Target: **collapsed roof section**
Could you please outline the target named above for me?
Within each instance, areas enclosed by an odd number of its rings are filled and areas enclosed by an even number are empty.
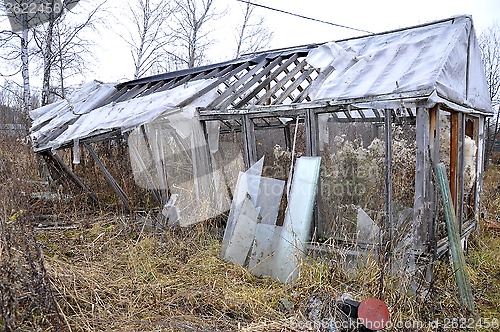
[[[86,85],[71,98],[35,110],[30,114],[34,121],[31,131],[37,152],[71,145],[73,140],[97,139],[103,135],[121,134],[145,123],[166,112],[181,111],[187,106],[202,107],[200,113],[232,115],[263,110],[269,111],[280,110],[281,116],[292,109],[325,107],[342,110],[342,106],[364,109],[374,109],[373,116],[380,117],[375,109],[420,106],[430,107],[438,103],[460,111],[488,115],[492,113],[483,67],[471,17],[460,16],[415,27],[334,42],[265,52],[245,56],[232,61],[135,80],[114,86],[95,82]],[[284,121],[277,117],[266,121],[266,125],[273,125],[272,121]],[[234,123],[224,123],[230,128],[240,125],[236,119]]]

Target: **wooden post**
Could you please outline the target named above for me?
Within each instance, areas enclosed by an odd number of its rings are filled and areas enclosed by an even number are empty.
[[[305,119],[306,145],[306,156],[318,156],[318,145],[319,135],[318,114],[312,109],[306,110]],[[313,218],[311,225],[311,233],[314,238],[317,233],[317,231],[321,222],[321,206],[322,208],[321,200],[322,202],[321,193],[321,175],[318,181],[317,188],[316,204],[314,205]]]
[[[457,177],[459,150],[458,144],[459,134],[459,114],[456,112],[451,112],[451,118],[450,125],[451,129],[450,136],[450,189],[452,201],[456,212],[457,208],[457,191],[458,175]]]
[[[318,132],[318,115],[311,108],[306,111],[305,123],[306,139],[306,152],[307,156],[318,156],[318,141],[319,137]]]
[[[439,163],[440,157],[440,124],[439,117],[440,109],[438,104],[429,110],[430,114],[430,147],[431,159],[434,170],[435,166]],[[436,259],[437,251],[437,231],[438,219],[439,207],[436,203],[433,210],[434,216],[430,219],[429,230],[428,228],[429,235],[429,239],[430,249],[434,260]],[[434,197],[434,202],[438,202],[438,192],[439,191],[435,190]]]
[[[84,143],[84,145],[87,149],[94,160],[104,175],[106,179],[122,202],[128,212],[132,210],[128,202],[128,199],[126,194],[106,168],[89,143]]]
[[[414,210],[413,234],[415,258],[419,273],[415,275],[417,284],[425,280],[429,283],[432,278],[432,265],[425,259],[431,251],[429,231],[430,226],[435,215],[435,186],[432,178],[433,174],[432,162],[430,156],[430,113],[426,108],[418,107],[416,114],[416,163],[415,186]]]
[[[98,199],[95,193],[81,180],[78,177],[58,156],[48,151],[41,153],[46,162],[57,170],[61,175],[65,175],[68,179],[76,185],[88,195],[95,205],[98,205]]]
[[[391,263],[392,250],[393,246],[393,230],[392,199],[392,138],[393,140],[392,131],[392,109],[385,109],[384,121],[385,155],[385,207],[386,219],[382,246],[385,247],[385,252],[382,252],[385,258],[385,263]]]
[[[482,177],[484,169],[484,160],[485,138],[484,128],[485,126],[485,116],[479,116],[478,126],[476,135],[477,139],[477,144],[476,167],[476,186],[474,203],[474,207],[475,219],[477,227],[479,227],[480,207],[480,196],[482,189]]]
[[[246,168],[250,167],[257,161],[257,157],[255,137],[254,124],[251,118],[247,115],[242,115],[242,133],[244,152],[244,159]]]
[[[290,131],[290,127],[289,125],[285,125],[283,129],[284,131],[285,145],[286,151],[291,151],[292,147],[291,135]]]
[[[465,195],[464,190],[465,168],[465,133],[466,121],[465,117],[463,113],[459,113],[459,128],[458,132],[460,145],[459,146],[458,177],[457,181],[458,183],[457,201],[456,212],[456,217],[457,217],[459,233],[461,234],[463,226],[464,197]]]

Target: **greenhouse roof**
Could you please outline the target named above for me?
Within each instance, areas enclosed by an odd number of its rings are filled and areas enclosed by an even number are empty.
[[[362,109],[402,108],[443,104],[460,111],[488,115],[492,113],[491,103],[479,49],[471,17],[459,16],[448,19],[403,29],[321,44],[310,45],[250,54],[231,61],[148,77],[115,85],[96,82],[89,83],[67,100],[60,101],[30,112],[33,119],[32,136],[37,151],[57,148],[78,140],[113,133],[121,133],[135,128],[163,114],[181,111],[187,106],[196,106],[201,114],[238,115],[245,112],[295,109],[346,106]]]

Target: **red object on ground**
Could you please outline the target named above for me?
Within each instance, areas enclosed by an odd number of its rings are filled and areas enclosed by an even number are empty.
[[[362,301],[359,306],[358,311],[358,317],[363,325],[367,328],[374,331],[383,329],[388,323],[390,318],[388,308],[386,304],[382,301],[378,299],[374,298],[369,298]]]

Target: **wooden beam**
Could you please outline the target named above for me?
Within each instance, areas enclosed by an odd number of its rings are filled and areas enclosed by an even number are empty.
[[[450,190],[452,201],[456,212],[457,208],[457,191],[458,178],[457,173],[458,169],[459,145],[459,116],[458,112],[451,112],[450,129],[451,127],[450,138]]]
[[[191,96],[178,104],[177,107],[181,108],[186,106],[192,103],[193,101],[209,92],[225,81],[236,73],[237,73],[246,68],[252,63],[246,62],[234,68],[234,65],[231,65],[221,72],[221,76],[216,81],[201,89]]]
[[[482,190],[482,179],[484,168],[484,162],[485,140],[485,136],[484,129],[485,125],[486,117],[481,115],[478,120],[477,129],[475,137],[477,145],[476,164],[476,179],[475,196],[474,203],[475,221],[479,227],[480,207],[480,197]]]
[[[432,252],[432,247],[429,240],[430,236],[429,232],[429,228],[435,215],[435,193],[436,187],[433,178],[433,163],[430,156],[430,115],[428,109],[419,106],[416,113],[417,120],[416,125],[416,160],[415,183],[415,188],[413,222],[413,243],[416,263],[421,261],[421,257],[425,257]],[[426,265],[424,266],[418,266],[415,276],[415,287],[419,287],[423,281],[430,282],[432,279],[432,265]]]
[[[285,144],[285,149],[290,152],[292,147],[291,136],[290,130],[290,126],[288,125],[287,125],[283,127],[284,132]]]
[[[93,149],[90,144],[84,142],[84,145],[87,149],[94,160],[104,175],[106,179],[120,199],[128,212],[132,210],[128,202],[128,199],[126,194],[106,168]]]
[[[256,144],[255,139],[254,124],[251,118],[246,115],[244,115],[242,119],[242,133],[244,152],[244,158],[246,169],[252,166],[257,160]]]
[[[458,185],[457,200],[456,214],[456,218],[458,222],[458,229],[461,234],[464,220],[463,216],[464,212],[464,200],[465,194],[464,190],[465,178],[465,136],[466,118],[463,113],[459,113],[459,122],[458,139],[460,143],[459,148],[458,173],[458,177],[457,181]]]
[[[319,141],[318,132],[318,115],[312,110],[310,109],[306,111],[305,123],[306,141],[306,152],[307,156],[318,156],[318,139]]]
[[[306,70],[305,70],[300,77],[295,80],[286,90],[275,102],[274,104],[278,104],[283,102],[286,98],[290,96],[291,93],[299,87],[302,82],[308,78],[310,74],[315,70],[311,68]]]
[[[390,264],[392,260],[393,244],[393,237],[394,227],[393,223],[392,202],[393,193],[392,186],[392,159],[393,149],[392,142],[393,138],[392,129],[392,113],[391,109],[385,109],[384,121],[385,155],[385,214],[386,214],[384,238],[383,246],[386,250],[384,253],[385,262]]]
[[[267,75],[266,79],[261,82],[256,88],[254,88],[252,92],[247,95],[241,100],[236,104],[235,108],[239,108],[244,106],[246,104],[253,98],[261,91],[265,89],[268,84],[273,80],[286,68],[297,58],[297,54],[295,54],[290,58],[288,59],[277,68],[272,73],[268,71],[266,74]],[[279,57],[275,60],[281,60],[283,57]]]
[[[54,167],[60,174],[65,176],[72,182],[76,185],[83,191],[87,193],[87,194],[94,204],[98,205],[98,199],[96,194],[70,169],[58,156],[54,154],[49,151],[42,152],[42,156],[46,162]]]
[[[293,80],[295,76],[301,69],[307,65],[307,62],[304,60],[297,66],[287,73],[285,77],[280,80],[261,97],[256,103],[257,104],[262,104],[262,103],[270,98],[279,90],[283,88],[285,84],[291,80]],[[282,97],[277,98],[281,100]],[[287,98],[285,96],[283,99]],[[288,71],[287,68],[286,71]],[[275,104],[275,102],[272,103]]]
[[[237,88],[243,84],[252,77],[260,70],[268,64],[268,60],[265,60],[256,65],[240,78],[238,81],[231,85],[231,87],[227,89],[218,97],[214,100],[206,107],[207,109],[220,108],[225,108],[229,106],[235,98],[228,98],[232,96],[235,97],[240,94],[242,89],[236,93]]]
[[[440,157],[440,124],[439,117],[440,109],[438,104],[429,110],[430,114],[430,150],[432,163],[433,167],[432,169],[436,169],[436,165],[439,163]],[[435,261],[437,258],[437,231],[439,208],[438,204],[435,204],[433,211],[434,215],[429,221],[429,243],[433,258]],[[435,190],[434,195],[434,202],[438,202],[439,198],[438,195],[439,195],[438,190]]]

